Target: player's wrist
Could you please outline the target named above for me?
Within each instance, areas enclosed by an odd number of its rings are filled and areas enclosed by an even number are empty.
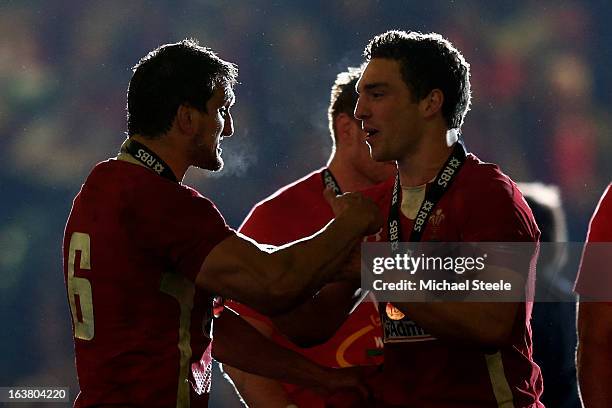
[[[359,211],[356,209],[348,209],[339,215],[338,217],[346,217],[347,221],[352,227],[357,229],[357,236],[360,238],[364,236],[374,234],[380,229],[383,224],[383,220],[382,215],[378,209],[374,207],[369,210],[371,211]]]

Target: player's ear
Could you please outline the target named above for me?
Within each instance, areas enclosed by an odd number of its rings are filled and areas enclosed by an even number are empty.
[[[436,88],[431,91],[428,95],[419,102],[419,108],[422,114],[425,118],[429,118],[435,115],[441,111],[444,100],[444,95],[441,90]]]
[[[336,139],[338,143],[347,146],[351,145],[356,142],[355,139],[355,126],[358,126],[356,120],[351,116],[345,113],[339,113],[335,119]]]
[[[179,130],[183,133],[191,134],[197,131],[197,121],[195,108],[192,107],[186,104],[182,104],[178,107],[175,119],[175,123]]]

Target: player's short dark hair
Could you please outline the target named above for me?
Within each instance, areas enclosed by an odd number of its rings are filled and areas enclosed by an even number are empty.
[[[356,84],[360,77],[363,68],[350,67],[346,70],[338,74],[331,90],[330,103],[328,109],[328,121],[330,132],[333,138],[334,142],[337,142],[336,135],[335,119],[342,113],[349,115],[352,119],[354,116],[354,112],[358,97],[356,90]]]
[[[206,111],[206,104],[211,97],[215,88],[219,86],[231,88],[236,84],[238,71],[236,65],[220,59],[211,49],[200,46],[196,40],[186,39],[177,43],[163,45],[150,52],[133,67],[133,75],[128,86],[127,99],[127,127],[128,135],[140,134],[150,138],[158,137],[170,129],[180,105],[187,104],[201,111]]]
[[[440,89],[445,97],[442,107],[442,114],[449,129],[460,129],[471,102],[470,77],[470,67],[460,52],[447,40],[440,35],[435,33],[423,34],[419,32],[394,31],[388,31],[373,38],[365,48],[364,55],[368,61],[373,58],[382,58],[396,60],[400,65],[402,78],[411,91],[414,101],[422,100],[434,89]]]

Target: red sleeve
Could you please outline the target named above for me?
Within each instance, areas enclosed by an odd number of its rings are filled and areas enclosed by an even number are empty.
[[[145,250],[149,251],[153,256],[159,256],[161,260],[169,256],[171,265],[167,266],[175,268],[189,279],[194,281],[206,257],[216,245],[234,233],[227,225],[225,221],[212,202],[198,194],[195,190],[184,187],[163,185],[162,189],[169,189],[149,195],[144,192],[139,192],[139,196],[144,199],[139,203],[144,203],[139,210],[135,211],[135,220],[134,227],[130,228],[134,235],[133,239],[136,245],[146,246]],[[168,198],[160,200],[160,196]],[[177,187],[181,190],[176,191]]]
[[[609,244],[612,240],[612,184],[610,184],[604,193],[596,209],[590,222],[587,238],[583,251],[580,268],[577,278],[575,289],[580,295],[602,301],[612,302],[612,271],[610,270],[612,263],[612,251]]]
[[[526,279],[526,295],[529,299],[533,296],[539,240],[540,233],[530,208],[513,182],[497,170],[493,176],[476,182],[466,200],[468,215],[462,229],[462,242],[491,242],[496,244],[478,246],[485,249],[488,265],[504,267],[519,273]]]
[[[171,243],[171,255],[176,259],[179,266],[179,271],[194,281],[205,259],[213,248],[222,241],[235,233],[229,227],[222,216],[212,202],[193,191],[191,197],[186,200],[185,211],[178,219],[177,223],[170,221],[178,229],[177,238],[184,234],[185,239],[178,239]]]
[[[478,186],[471,194],[466,204],[470,214],[462,228],[463,234],[463,241],[468,242],[534,242],[539,240],[539,232],[532,213],[522,195],[514,183],[499,173],[492,179],[480,181]]]

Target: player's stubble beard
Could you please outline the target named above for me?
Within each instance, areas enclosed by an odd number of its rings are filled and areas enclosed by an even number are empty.
[[[198,168],[215,172],[222,171],[224,164],[224,162],[221,156],[221,153],[218,148],[220,143],[220,131],[214,135],[210,135],[208,138],[201,132],[194,136],[192,155],[194,166]],[[207,141],[213,138],[214,141],[211,146]]]

